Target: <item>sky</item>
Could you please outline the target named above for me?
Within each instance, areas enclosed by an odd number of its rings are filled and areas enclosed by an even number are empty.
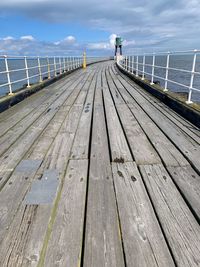
[[[109,0],[105,1],[91,0],[0,0],[0,54],[17,55],[79,55],[86,51],[90,55],[113,55],[115,37],[120,35],[123,39],[123,49],[125,54],[129,54],[149,52],[200,49],[200,0],[155,0],[151,1],[147,0]]]

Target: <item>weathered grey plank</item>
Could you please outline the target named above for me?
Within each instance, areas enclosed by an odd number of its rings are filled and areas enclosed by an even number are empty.
[[[122,104],[120,105],[116,105],[117,110],[123,126],[126,135],[135,160],[137,164],[150,164],[161,163],[161,161],[157,153],[146,136],[126,104]]]
[[[47,167],[48,169],[57,168],[59,171],[62,178],[70,153],[70,150],[72,145],[82,109],[82,105],[78,106],[76,105],[72,107],[68,116],[66,118],[66,107],[68,110],[68,105],[65,105],[65,109],[62,110],[65,119],[64,123],[61,123],[62,127],[58,127],[59,132],[51,146],[51,149],[46,156],[46,152],[43,154],[44,160],[37,175],[41,176],[43,172]],[[20,259],[20,267],[21,262],[26,260],[26,256],[29,260],[26,262],[26,266],[37,266],[39,260],[39,256],[44,240],[47,229],[51,211],[53,205],[46,205],[45,208],[40,205],[37,210],[32,219],[34,221],[41,221],[37,216],[40,216],[40,207],[43,211],[45,209],[45,214],[42,218],[42,224],[43,232],[39,235],[36,227],[30,226],[28,229],[27,234],[30,238],[25,240],[21,243],[20,248],[12,248],[12,254],[9,258],[10,260],[8,266],[9,266],[15,258],[17,254]],[[16,216],[10,228],[20,233],[23,229],[23,227],[26,227],[27,221],[22,224],[18,222],[22,219],[20,216]],[[3,243],[1,253],[6,259],[7,255],[7,249],[13,246],[12,240],[10,240],[6,237]],[[38,157],[38,152],[39,142],[36,146],[36,151],[33,150],[29,157],[29,158],[33,158]],[[26,207],[21,207],[20,212],[21,216],[25,216],[29,209],[26,212]],[[45,143],[44,143],[46,136],[44,134],[40,141],[40,147],[44,147]],[[55,123],[53,123],[54,127],[51,128],[50,135],[55,131]],[[57,121],[55,122],[59,124],[59,116]],[[41,156],[42,152],[40,149],[39,155]],[[22,246],[26,247],[23,250],[21,247]],[[80,91],[80,86],[77,90]],[[31,243],[33,239],[35,242]],[[17,233],[13,233],[14,236]],[[28,248],[32,248],[29,251]],[[32,254],[34,250],[35,254]],[[81,87],[84,83],[80,85]],[[76,97],[78,93],[77,91]]]
[[[42,224],[43,232],[38,235],[38,230],[34,226],[30,225],[26,233],[26,238],[20,243],[19,247],[16,247],[12,239],[6,237],[3,241],[1,248],[2,259],[8,258],[7,263],[8,266],[12,266],[12,262],[16,260],[15,259],[17,254],[21,264],[15,266],[22,266],[21,263],[27,259],[26,266],[37,266],[39,259],[40,254],[45,238],[46,231],[47,231],[53,204],[49,204],[44,206],[40,204],[37,208],[37,212],[34,213],[34,205],[28,205],[31,207],[27,209],[25,205],[20,208],[20,216],[16,216],[11,225],[9,232],[13,229],[13,234],[18,240],[20,237],[20,235],[24,228],[27,228],[28,221],[23,219],[23,217],[28,216],[29,211],[31,210],[32,217],[31,222],[40,221],[41,219],[36,217],[41,215],[40,210],[41,208],[45,214],[45,216],[42,216]],[[49,169],[56,168],[60,173],[60,179],[61,179],[68,161],[69,156],[75,133],[78,123],[77,119],[80,115],[82,110],[79,106],[74,106],[69,114],[68,123],[64,123],[60,132],[51,147],[51,149],[47,155],[40,168],[38,175],[41,175],[45,169]],[[8,256],[8,250],[12,246],[12,253]],[[34,243],[31,241],[34,240]],[[23,222],[21,223],[21,219]]]
[[[124,104],[124,101],[119,92],[120,91],[120,87],[117,87],[121,85],[120,84],[117,79],[112,79],[111,75],[110,77],[110,71],[109,73],[110,68],[106,70],[106,77],[109,87],[110,90],[114,101],[115,103],[115,104],[119,105],[120,104]]]
[[[19,206],[20,206],[23,199],[30,185],[31,181],[36,173],[42,161],[40,160],[33,160],[32,163],[36,162],[36,166],[30,170],[30,168],[25,170],[16,170],[13,174],[9,182],[3,189],[1,192],[0,197],[1,208],[0,209],[0,243],[1,243],[4,237],[7,232],[6,229],[8,229],[11,222],[14,217]],[[31,164],[31,159],[30,162]]]
[[[126,262],[126,266],[141,266],[145,267],[156,266],[166,267],[171,266],[175,266],[156,217],[154,211],[138,170],[136,164],[132,162],[128,162],[123,164],[119,164],[113,163],[112,166],[115,188],[120,219]]]
[[[92,116],[93,108],[93,102],[95,89],[96,81],[96,75],[92,76],[90,81],[88,82],[87,86],[89,91],[87,97],[85,95],[86,100],[84,100],[84,108],[82,113],[77,131],[72,149],[70,158],[73,159],[88,159],[89,141],[90,137],[91,125]]]
[[[27,152],[31,147],[33,144],[48,125],[58,111],[59,109],[65,102],[71,93],[71,91],[65,91],[64,95],[63,95],[54,101],[50,106],[50,110],[47,112],[41,117],[33,124],[29,127],[29,131],[26,132],[18,138],[17,142],[7,150],[5,154],[1,157],[0,158],[1,159],[0,166],[0,175],[2,178],[0,181],[0,188],[2,188],[8,179],[10,174],[14,169],[16,165],[20,162],[20,160]],[[79,91],[80,89],[82,87],[79,87]],[[72,85],[74,86],[78,86],[76,85]],[[77,90],[77,87],[76,88],[75,90]],[[79,81],[76,82],[79,83]]]
[[[55,222],[52,230],[51,237],[48,244],[47,252],[44,263],[44,266],[52,267],[57,266],[80,266],[82,250],[84,218],[86,198],[87,171],[88,167],[88,160],[70,160],[65,178],[57,211]]]
[[[128,83],[124,80],[120,80],[124,85],[133,98],[133,102],[136,101],[157,125],[173,143],[198,171],[200,172],[200,146],[191,138],[171,121],[152,105],[142,96]]]
[[[47,209],[47,205],[41,205],[39,210],[37,205],[30,205],[24,207],[21,206],[15,218],[16,224],[12,224],[4,241],[1,245],[1,252],[0,263],[2,267],[13,267],[36,266],[39,259],[38,246],[40,247],[43,244],[38,244],[38,236],[42,235],[45,230],[46,232],[46,224],[44,224],[45,219],[50,216],[51,209]],[[28,241],[32,244],[32,248],[31,255],[26,255],[26,258],[20,255],[25,255],[26,245]],[[37,234],[35,237],[30,235],[30,229],[34,229]],[[7,243],[11,244],[8,247],[3,245]],[[32,263],[29,266],[28,263]],[[24,265],[23,261],[26,263]],[[41,238],[40,241],[42,243]]]
[[[90,267],[92,266],[99,267],[107,266],[112,267],[123,267],[124,263],[122,249],[121,236],[118,227],[119,223],[117,215],[117,210],[112,179],[111,169],[109,161],[108,143],[106,129],[103,106],[98,103],[94,107],[94,113],[93,126],[91,150],[89,176],[88,197],[86,221],[85,244],[83,267]]]
[[[129,104],[129,107],[144,131],[153,145],[162,159],[166,166],[184,166],[189,165],[189,163],[182,154],[166,136],[159,128],[144,111],[137,103],[131,104]]]
[[[184,166],[189,165],[189,163],[172,143],[165,135],[157,126],[138,104],[134,101],[122,85],[123,84],[119,85],[119,79],[117,85],[118,86],[120,86],[120,92],[123,96],[124,100],[128,105],[136,120],[143,130],[148,137],[150,141],[164,162],[167,166]],[[145,153],[141,153],[141,157],[145,158]],[[123,117],[123,111],[122,113],[121,111],[122,115]],[[113,74],[112,77],[114,78]],[[133,129],[133,127],[130,128]],[[138,145],[140,144],[139,142]]]
[[[106,117],[108,129],[109,137],[109,141],[111,149],[112,161],[115,162],[121,162],[132,161],[132,157],[122,128],[119,119],[112,99],[109,90],[104,71],[102,74],[103,90],[104,104],[105,102]]]
[[[195,172],[191,166],[183,166],[179,167],[166,167],[169,172],[171,176],[177,185],[179,189],[184,196],[187,201],[194,212],[199,219],[200,222],[200,176]]]
[[[69,158],[74,139],[77,129],[81,113],[83,108],[83,104],[85,101],[79,93],[78,99],[80,97],[78,101],[81,105],[74,104],[57,135],[50,149],[45,158],[41,167],[37,174],[39,176],[43,173],[46,168],[51,169],[57,169],[60,174],[60,180],[59,193],[61,189],[63,182],[63,178],[65,171]],[[19,256],[23,259],[23,263],[27,266],[36,266],[42,264],[44,259],[44,256],[46,252],[46,245],[50,235],[55,218],[55,212],[57,209],[57,205],[59,198],[60,192],[55,201],[54,205],[46,205],[45,216],[43,216],[43,223],[42,221],[44,231],[38,235],[37,229],[34,227],[30,227],[29,232],[30,240],[26,240],[26,248],[23,253]],[[83,90],[87,88],[88,84],[84,82],[80,84]],[[37,213],[33,220],[37,221],[41,219],[37,217]],[[36,255],[38,255],[37,259],[34,259],[33,250]],[[35,242],[33,243],[31,242],[32,238]],[[39,204],[38,211],[41,209]],[[82,103],[80,101],[82,98]],[[44,208],[41,206],[42,210]],[[28,261],[25,259],[29,259]]]
[[[0,136],[4,135],[9,129],[11,129],[20,122],[23,118],[27,117],[31,117],[31,116],[35,109],[41,108],[40,107],[41,103],[45,102],[47,99],[47,104],[51,103],[51,98],[57,96],[57,97],[65,90],[73,84],[77,79],[83,75],[79,72],[75,72],[75,73],[69,76],[68,76],[64,79],[62,79],[51,85],[25,99],[21,102],[0,114]]]
[[[127,77],[115,69],[113,65],[112,68],[112,72],[117,73],[122,77],[128,82],[133,85],[135,89],[149,101],[153,105],[167,117],[180,128],[191,137],[198,143],[200,143],[200,132],[198,128],[188,121],[182,117],[163,103],[163,102],[156,98],[146,91],[141,89],[141,88]]]
[[[170,177],[164,167],[160,164],[156,165],[150,165],[146,166],[144,165],[139,167],[149,193],[156,212],[174,257],[176,262],[177,266],[184,267],[194,267],[200,265],[200,229],[199,225],[183,199],[179,192],[176,188]]]

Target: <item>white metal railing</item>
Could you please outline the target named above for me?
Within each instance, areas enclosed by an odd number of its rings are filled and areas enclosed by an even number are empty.
[[[7,94],[11,95],[17,90],[21,88],[28,87],[35,83],[41,82],[46,79],[50,79],[59,75],[63,73],[71,71],[82,67],[83,61],[83,56],[76,56],[60,57],[56,56],[52,57],[26,56],[14,56],[0,55],[0,96]],[[87,64],[110,59],[107,57],[87,57]]]
[[[193,103],[192,94],[194,92],[198,93],[197,101],[200,101],[200,50],[193,50],[189,51],[163,52],[139,55],[124,56],[117,60],[117,63],[121,68],[137,77],[139,77],[143,80],[150,78],[150,85],[158,82],[162,84],[163,91],[173,90],[173,85],[183,88],[184,93],[187,89],[188,95],[186,103],[189,104]],[[155,80],[158,79],[158,81]]]

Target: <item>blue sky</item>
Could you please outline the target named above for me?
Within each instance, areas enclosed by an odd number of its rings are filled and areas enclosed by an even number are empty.
[[[81,54],[83,50],[87,50],[88,54],[108,55],[113,53],[114,40],[116,35],[121,35],[124,40],[124,51],[127,53],[178,50],[200,48],[200,0],[156,0],[152,1],[146,0],[111,0],[101,2],[98,0],[0,0],[0,54],[20,54],[48,55],[59,54],[65,55],[70,54]]]

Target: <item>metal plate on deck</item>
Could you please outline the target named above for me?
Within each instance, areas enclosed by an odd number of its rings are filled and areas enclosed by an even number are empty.
[[[38,169],[42,162],[42,160],[34,160],[28,159],[30,160],[22,160],[18,165],[16,168],[16,171],[19,172],[32,172]]]
[[[53,203],[54,200],[56,195],[59,179],[59,174],[57,170],[56,169],[52,169],[50,170],[46,170],[43,175],[41,179],[39,180],[34,181],[32,184],[31,190],[27,193],[25,200],[25,204],[28,205],[32,205],[49,204]]]

